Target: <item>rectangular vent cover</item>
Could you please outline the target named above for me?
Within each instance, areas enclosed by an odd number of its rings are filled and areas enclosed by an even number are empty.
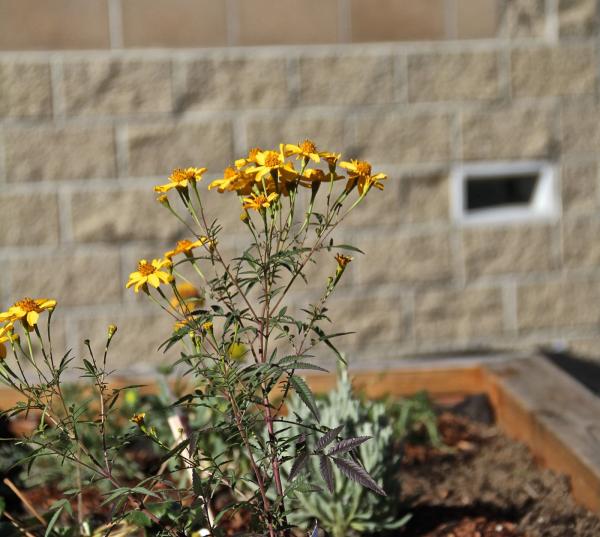
[[[454,219],[466,223],[489,222],[507,222],[528,219],[553,218],[556,214],[557,203],[553,167],[547,162],[491,162],[485,163],[464,164],[453,169],[451,185],[452,209]]]

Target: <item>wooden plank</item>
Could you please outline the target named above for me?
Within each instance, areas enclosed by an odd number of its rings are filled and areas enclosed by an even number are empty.
[[[540,464],[570,477],[574,498],[594,512],[600,512],[600,399],[544,358],[540,356],[484,366],[484,374],[488,392],[496,412],[499,425],[509,436],[527,444]]]
[[[398,397],[412,395],[420,391],[426,390],[434,397],[443,397],[479,393],[483,392],[483,373],[478,363],[451,366],[447,364],[443,365],[414,368],[392,368],[385,370],[373,370],[351,371],[353,386],[371,398],[379,398],[389,395]],[[325,393],[335,387],[335,376],[331,374],[312,374],[305,377],[312,389],[317,393]]]

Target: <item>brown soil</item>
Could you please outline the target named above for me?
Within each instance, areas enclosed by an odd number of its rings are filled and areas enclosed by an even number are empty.
[[[570,495],[568,479],[539,467],[526,447],[505,437],[495,427],[477,424],[452,415],[445,414],[440,417],[440,425],[444,442],[450,445],[450,449],[439,450],[408,446],[405,451],[406,465],[401,475],[403,491],[401,500],[407,503],[407,509],[414,517],[401,534],[405,537],[600,537],[600,519],[575,503]]]

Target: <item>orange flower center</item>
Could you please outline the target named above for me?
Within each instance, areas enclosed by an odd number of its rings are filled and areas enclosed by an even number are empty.
[[[18,307],[26,312],[36,312],[40,313],[42,310],[34,300],[30,298],[25,298],[13,304],[16,307]]]
[[[148,276],[156,271],[156,268],[150,263],[144,263],[140,262],[138,265],[138,272],[144,276]]]
[[[180,183],[186,180],[193,179],[194,175],[193,173],[183,169],[174,169],[170,177],[171,182]]]
[[[317,151],[316,146],[311,140],[307,139],[300,144],[300,148],[303,153],[305,154],[316,153]]]
[[[279,155],[279,154],[273,151],[269,151],[267,152],[266,153],[265,162],[265,166],[270,167],[275,167],[279,165],[280,164]]]
[[[370,176],[371,174],[371,170],[372,170],[371,166],[368,162],[362,161],[358,161],[356,165],[356,168],[359,174],[363,176]]]
[[[226,179],[230,179],[236,177],[237,173],[238,174],[237,170],[231,167],[227,167],[224,172],[224,178]]]

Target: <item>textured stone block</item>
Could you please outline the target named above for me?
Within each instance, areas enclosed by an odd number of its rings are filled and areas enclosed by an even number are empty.
[[[266,108],[284,107],[289,101],[288,96],[286,62],[284,57],[274,58],[260,58],[254,57],[234,58],[220,57],[216,58],[191,61],[184,64],[185,80],[185,88],[176,105],[178,110],[211,109]]]
[[[556,150],[557,142],[557,120],[555,111],[550,107],[520,107],[514,106],[486,111],[477,111],[463,112],[462,121],[463,157],[468,160],[488,159],[492,160],[518,158],[539,158],[552,156]]]
[[[157,124],[149,125],[130,126],[128,143],[129,153],[129,173],[134,176],[151,176],[155,175],[168,176],[172,169],[191,166],[208,167],[210,172],[218,173],[233,161],[232,150],[233,145],[231,124],[227,122],[215,121],[207,121],[200,123]]]
[[[362,105],[372,103],[386,103],[393,102],[393,73],[392,60],[390,56],[362,55],[358,56],[337,56],[300,58],[300,103],[305,104],[319,105],[330,104]]]
[[[399,174],[390,174],[385,183],[385,188],[383,192],[372,190],[368,197],[351,213],[345,222],[344,226],[360,227],[389,225],[396,226],[411,224],[430,223],[438,221],[447,221],[449,217],[449,198],[448,171],[443,169]]]
[[[62,180],[96,178],[108,178],[116,176],[114,133],[111,127],[95,127],[91,128],[74,126],[52,128],[54,127],[12,128],[5,131],[6,174],[8,181],[17,182],[43,180]]]
[[[524,225],[496,228],[492,227],[467,229],[463,232],[463,248],[467,273],[469,278],[498,274],[525,273],[549,271],[557,268],[558,264],[557,254],[558,246],[553,226],[544,225],[526,226]]]
[[[59,241],[59,219],[58,200],[56,195],[51,193],[27,194],[12,194],[5,191],[0,194],[0,230],[0,246],[56,245]]]
[[[562,138],[562,146],[563,152],[567,154],[571,153],[575,154],[590,153],[597,154],[600,149],[600,110],[593,101],[580,101],[576,103],[570,103],[563,105],[561,112]]]
[[[563,235],[565,264],[569,267],[574,268],[600,268],[600,244],[597,239],[600,235],[600,219],[595,215],[565,219],[563,223]]]
[[[514,97],[566,96],[570,95],[593,94],[595,90],[595,55],[592,46],[565,46],[561,48],[551,47],[519,49],[512,52],[511,63],[512,91]]]
[[[52,100],[50,82],[50,71],[48,63],[33,63],[2,61],[0,65],[0,117],[35,117],[52,115]]]
[[[351,0],[351,29],[352,41],[359,42],[411,40],[432,40],[443,39],[445,35],[444,4],[443,0],[421,0],[417,1],[409,0]]]
[[[172,318],[166,314],[161,315],[152,312],[150,306],[146,303],[146,307],[131,311],[127,310],[85,319],[78,320],[77,327],[80,341],[86,338],[90,340],[93,349],[103,349],[106,341],[107,327],[111,324],[117,324],[118,330],[111,343],[107,362],[110,369],[116,369],[120,371],[128,369],[140,372],[154,373],[157,366],[173,363],[182,347],[176,345],[167,355],[157,348],[171,335],[173,326]],[[86,356],[86,350],[82,343],[78,355]]]
[[[600,280],[577,280],[571,281],[561,280],[520,286],[517,290],[517,300],[519,329],[524,331],[537,329],[582,326],[597,326],[600,321],[600,309],[598,305],[600,298]]]
[[[361,296],[332,299],[328,304],[329,310],[328,314],[332,320],[332,324],[324,324],[322,328],[330,333],[345,332],[355,332],[332,341],[335,345],[352,353],[358,348],[368,345],[399,341],[406,336],[406,328],[403,307],[403,301],[400,297],[382,296],[373,293],[368,297]]]
[[[499,98],[501,90],[498,77],[499,63],[498,53],[492,52],[482,52],[480,53],[448,53],[418,54],[410,55],[408,59],[408,91],[409,101],[417,102],[490,99]]]
[[[14,296],[38,296],[55,298],[61,306],[72,306],[95,305],[120,302],[121,288],[124,284],[120,268],[118,247],[90,253],[69,254],[20,258],[9,263],[9,276],[11,283],[11,289]]]
[[[587,162],[585,163],[566,163],[562,166],[561,177],[563,211],[568,212],[590,212],[598,210],[600,202],[599,190],[600,182],[599,168],[597,162]]]
[[[384,236],[379,236],[364,244],[359,245],[367,255],[368,263],[361,263],[359,267],[359,284],[367,285],[374,282],[392,284],[422,284],[448,280],[453,276],[450,241],[449,233],[443,232],[435,233],[422,233],[409,235],[397,233]]]
[[[226,2],[210,0],[127,0],[121,3],[122,9],[123,43],[127,47],[195,47],[227,45],[227,37]]]
[[[496,36],[498,30],[499,18],[499,4],[498,0],[458,0],[456,5],[457,15],[457,37],[460,39],[474,39],[491,38]]]
[[[503,10],[501,16],[503,33],[510,37],[542,37],[545,32],[546,15],[545,6],[545,0],[508,0],[502,3]]]
[[[150,61],[110,59],[101,58],[85,61],[65,62],[63,69],[64,77],[64,95],[66,111],[68,115],[129,115],[168,112],[172,109],[170,65],[168,61]]]
[[[503,329],[503,307],[500,289],[490,288],[469,288],[464,290],[444,289],[429,289],[416,294],[415,299],[415,335],[418,342],[427,342],[440,339],[451,340],[457,343],[481,340],[495,334],[500,334]]]
[[[298,143],[308,138],[316,143],[318,151],[345,151],[347,148],[344,143],[345,127],[343,118],[322,116],[318,117],[308,117],[295,113],[290,115],[271,117],[260,117],[248,120],[246,132],[246,138],[250,147],[273,148],[278,148],[280,143]]]
[[[110,46],[107,0],[45,0],[41,2],[37,0],[0,0],[0,49],[9,50],[41,50],[107,48]]]
[[[431,163],[449,160],[451,156],[451,116],[444,114],[418,114],[412,115],[396,114],[389,114],[376,116],[359,116],[355,121],[355,127],[357,135],[357,155],[370,161],[382,163]]]
[[[90,191],[73,193],[71,202],[72,224],[73,234],[76,241],[85,242],[112,242],[134,240],[164,240],[173,241],[184,229],[182,224],[177,221],[173,215],[156,201],[156,197],[150,189],[107,191]]]
[[[585,360],[600,361],[600,337],[592,337],[588,338],[576,339],[569,341],[568,348],[569,352],[573,354],[577,357]]]
[[[237,22],[238,26],[236,44],[243,45],[294,44],[334,43],[338,41],[339,23],[337,0],[279,0],[275,2],[268,0],[244,0],[236,5],[239,7]]]
[[[598,4],[596,0],[559,0],[558,14],[559,18],[559,32],[561,37],[565,36],[592,36],[598,27],[599,19]]]

